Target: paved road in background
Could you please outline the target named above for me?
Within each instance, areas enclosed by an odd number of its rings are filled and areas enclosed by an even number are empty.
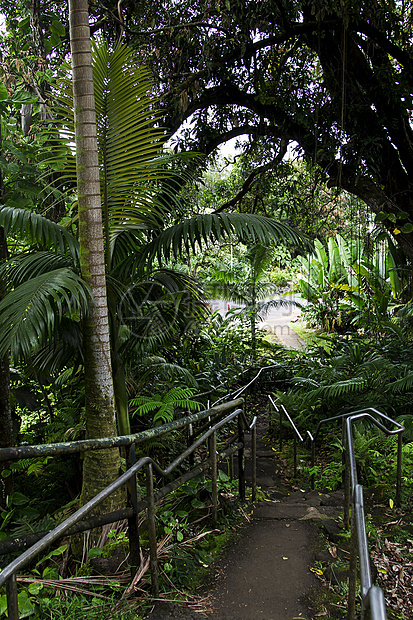
[[[258,323],[258,327],[267,331],[275,335],[284,346],[292,348],[301,349],[305,346],[304,342],[294,331],[290,326],[290,322],[297,322],[301,314],[300,308],[291,303],[291,305],[282,305],[270,309],[264,321]],[[240,308],[240,306],[223,300],[211,300],[211,305],[213,310],[219,310],[223,317],[229,309]],[[285,301],[304,303],[297,295],[290,294],[279,298]]]

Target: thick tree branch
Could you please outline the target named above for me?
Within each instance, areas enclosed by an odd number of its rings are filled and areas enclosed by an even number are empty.
[[[222,204],[215,212],[216,213],[222,212],[230,209],[240,202],[242,199],[248,192],[256,181],[259,176],[272,169],[276,168],[280,163],[284,157],[287,151],[288,141],[282,140],[279,151],[276,157],[271,161],[254,169],[245,180],[240,191],[230,200]]]

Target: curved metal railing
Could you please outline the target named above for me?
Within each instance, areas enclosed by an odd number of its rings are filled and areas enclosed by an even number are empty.
[[[245,499],[244,438],[245,431],[252,431],[252,493],[254,502],[256,494],[256,416],[249,424],[242,408],[244,400],[238,399],[206,411],[191,415],[154,429],[129,436],[72,442],[67,444],[50,444],[42,446],[27,446],[0,450],[0,460],[15,460],[42,455],[71,453],[94,449],[122,446],[130,447],[128,458],[129,468],[122,475],[54,529],[46,533],[28,549],[6,566],[0,574],[0,587],[6,583],[8,614],[9,620],[18,620],[19,616],[17,592],[16,573],[30,562],[35,556],[61,537],[74,531],[84,531],[92,528],[102,522],[102,516],[83,521],[83,526],[79,527],[82,520],[114,492],[128,483],[131,508],[104,515],[108,524],[127,517],[129,528],[130,563],[132,575],[136,573],[140,562],[140,548],[138,522],[138,513],[147,507],[151,577],[152,587],[155,593],[159,591],[158,576],[155,512],[155,501],[180,486],[185,482],[209,469],[212,482],[212,519],[216,523],[218,506],[217,469],[219,459],[238,452],[238,465],[239,491],[241,499]],[[212,425],[163,470],[151,457],[144,457],[135,462],[135,445],[152,437],[162,435],[178,428],[183,428],[206,418],[210,419],[226,414],[224,418]],[[200,447],[206,440],[208,444],[208,458],[200,464],[156,493],[154,491],[153,472],[164,478],[168,476]],[[216,433],[221,428],[237,418],[237,434],[234,441],[227,442],[222,452],[217,453]],[[146,473],[146,484],[147,496],[145,501],[138,502],[137,495],[136,474],[143,469]]]
[[[338,420],[342,421],[343,442],[346,447],[344,468],[345,474],[345,483],[344,522],[348,526],[351,507],[350,565],[349,574],[348,615],[349,620],[355,620],[356,616],[357,570],[357,561],[359,557],[361,593],[361,618],[364,620],[366,612],[370,611],[370,620],[387,620],[383,590],[372,583],[365,519],[363,493],[363,486],[358,484],[357,475],[356,458],[352,430],[352,425],[357,421],[362,419],[367,420],[387,435],[398,435],[396,487],[396,505],[400,505],[401,494],[402,450],[402,434],[405,427],[374,408],[367,408],[320,420],[314,433],[306,432],[311,442],[311,467],[315,466],[315,445],[322,426]],[[283,405],[277,406],[269,395],[269,400],[275,411],[280,413],[280,450],[282,433],[282,414],[286,417],[294,432],[294,471],[296,476],[296,438],[304,441],[294,422]],[[396,428],[390,429],[383,422],[390,424]],[[312,487],[315,479],[312,475]],[[380,422],[374,415],[380,417]]]
[[[404,430],[403,426],[375,409],[371,408],[355,412],[351,415],[347,416],[345,420],[347,445],[346,456],[347,460],[346,473],[346,496],[349,497],[351,492],[351,539],[349,581],[348,612],[348,620],[355,620],[356,616],[355,608],[356,592],[357,557],[359,557],[361,592],[361,618],[365,618],[365,611],[370,610],[371,620],[387,620],[383,590],[372,583],[365,519],[363,495],[363,486],[358,484],[356,462],[352,430],[352,424],[361,419],[367,419],[387,435],[398,434],[400,439]],[[393,430],[389,429],[371,415],[370,411],[397,427]],[[401,459],[397,469],[401,471]]]

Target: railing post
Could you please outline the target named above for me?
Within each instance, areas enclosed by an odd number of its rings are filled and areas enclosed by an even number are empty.
[[[313,438],[311,441],[311,468],[313,472],[311,476],[311,488],[314,489],[315,487],[315,475],[314,471],[315,463],[315,441]]]
[[[150,564],[152,584],[152,590],[154,595],[157,596],[159,592],[158,567],[157,564],[157,550],[156,531],[155,514],[154,495],[153,478],[152,465],[149,463],[146,467],[146,479],[148,511],[148,528],[150,552]]]
[[[212,490],[212,519],[214,527],[217,523],[218,515],[218,499],[217,476],[217,462],[216,439],[216,432],[213,432],[208,439],[209,449],[209,454],[211,474]]]
[[[347,434],[345,431],[344,438],[344,454],[345,458],[344,481],[344,525],[347,530],[350,524],[350,508],[352,500],[351,479],[351,466]]]
[[[354,496],[353,494],[352,503],[351,526],[350,549],[349,574],[348,604],[348,620],[355,620],[356,615],[355,612],[356,587],[357,559],[358,555],[357,548],[358,541],[357,540],[357,534],[356,519],[354,501]]]
[[[194,439],[193,426],[192,424],[189,424],[188,431],[188,442],[187,446],[190,447],[192,444]],[[190,467],[194,467],[195,457],[194,452],[192,452],[189,457],[189,461]]]
[[[257,483],[257,473],[256,469],[257,455],[256,456],[257,439],[256,422],[252,429],[252,501],[254,502],[256,501]]]
[[[128,519],[129,555],[129,562],[132,579],[135,575],[140,565],[140,546],[139,533],[138,518],[139,518],[137,505],[138,505],[137,483],[136,474],[135,474],[128,483],[128,500],[134,511],[134,513],[132,517]],[[127,465],[129,469],[136,461],[136,448],[135,444],[132,444],[127,451]]]
[[[281,454],[282,448],[282,436],[283,432],[282,423],[282,410],[280,406],[279,409],[279,450]]]
[[[232,481],[234,477],[234,457],[232,453],[229,458],[228,471],[228,473],[230,481]]]
[[[18,598],[17,587],[16,575],[14,574],[7,580],[6,585],[7,608],[8,614],[8,620],[19,620]]]
[[[345,488],[346,480],[346,424],[344,416],[342,419],[342,444],[343,448],[342,453],[342,487]]]
[[[245,500],[245,480],[244,457],[244,430],[242,424],[242,420],[241,415],[237,415],[238,429],[238,440],[240,444],[238,451],[238,468],[239,486],[239,490],[240,500],[243,501]]]
[[[397,459],[397,463],[396,486],[396,492],[395,503],[396,507],[401,507],[401,492],[402,470],[402,433],[398,433],[398,440]]]
[[[297,476],[297,445],[296,436],[294,433],[293,444],[293,456],[294,474],[294,478],[298,477]]]

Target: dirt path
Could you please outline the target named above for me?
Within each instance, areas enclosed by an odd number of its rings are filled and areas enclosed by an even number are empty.
[[[292,328],[291,324],[296,322],[299,318],[301,314],[301,309],[292,304],[280,306],[270,309],[264,320],[258,323],[257,327],[266,331],[274,335],[284,346],[292,348],[301,349],[305,348],[305,342],[296,333]],[[214,310],[218,310],[224,317],[228,309],[240,307],[236,305],[223,300],[211,300],[211,305]],[[296,300],[303,302],[298,296],[291,293],[282,298],[285,302]]]
[[[250,524],[246,527],[240,540],[227,556],[222,573],[216,588],[213,592],[213,613],[208,616],[212,620],[312,620],[313,616],[308,602],[313,589],[318,587],[319,583],[311,569],[316,552],[320,551],[321,539],[319,534],[321,522],[334,528],[334,519],[339,511],[342,498],[340,493],[330,494],[321,494],[317,491],[306,491],[298,490],[288,493],[277,473],[278,463],[273,452],[267,448],[263,440],[266,425],[263,420],[258,428],[257,473],[258,484],[268,495],[271,500],[257,503],[252,511]]]
[[[269,333],[274,334],[279,341],[286,347],[302,350],[306,346],[304,340],[297,335],[291,325],[298,321],[301,315],[301,309],[293,305],[287,306],[280,306],[270,310],[263,321],[258,324],[259,329],[263,329]],[[289,302],[297,297],[291,294],[284,299]]]
[[[249,524],[245,526],[239,540],[230,550],[224,560],[215,567],[216,573],[215,587],[209,591],[210,612],[201,614],[170,604],[158,603],[150,616],[150,620],[182,620],[207,618],[211,620],[311,620],[315,618],[310,602],[311,596],[319,582],[311,569],[315,554],[321,550],[320,525],[324,525],[330,532],[338,527],[334,520],[342,508],[342,493],[321,494],[317,491],[287,489],[278,474],[279,464],[274,452],[268,448],[264,440],[267,425],[265,420],[260,420],[257,430],[257,483],[270,499],[255,504],[251,511]],[[247,447],[247,482],[250,483],[251,473],[248,469],[248,451]]]

